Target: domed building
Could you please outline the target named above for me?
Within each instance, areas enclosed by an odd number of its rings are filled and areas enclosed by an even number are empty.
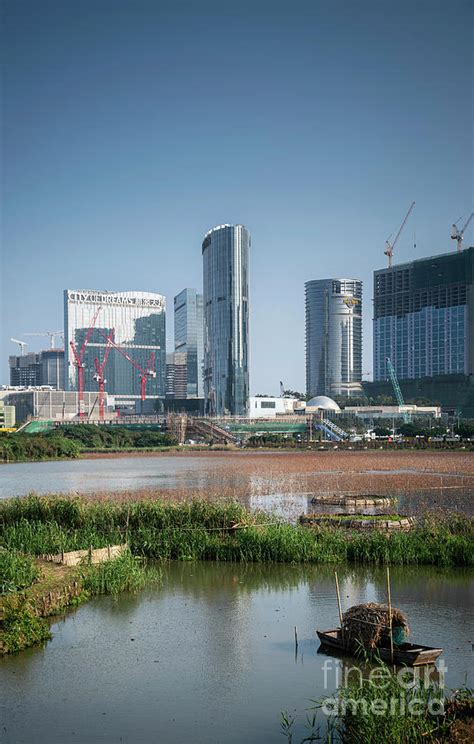
[[[317,413],[320,411],[329,411],[335,413],[340,413],[341,410],[337,402],[329,397],[324,395],[312,397],[306,404],[306,413]]]

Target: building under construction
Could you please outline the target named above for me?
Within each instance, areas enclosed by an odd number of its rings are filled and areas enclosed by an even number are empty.
[[[61,391],[64,387],[64,349],[49,349],[38,352],[31,352],[20,355],[10,355],[9,360],[10,382],[10,386],[20,386],[24,387],[45,385]]]
[[[474,247],[459,252],[439,255],[389,267],[374,272],[374,382],[388,380],[387,359],[391,359],[398,379],[402,381],[443,376],[455,376],[473,379],[474,369],[474,294],[473,279]]]
[[[147,397],[164,398],[166,381],[166,352],[165,297],[159,294],[148,292],[115,292],[92,290],[65,290],[64,295],[66,366],[65,371],[65,390],[78,392],[78,407],[84,417],[88,412],[84,400],[84,391],[99,391],[103,405],[103,396],[107,393],[115,398],[117,405],[134,407],[137,400],[144,401]]]

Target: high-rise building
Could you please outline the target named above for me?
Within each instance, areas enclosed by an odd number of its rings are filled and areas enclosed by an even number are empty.
[[[473,279],[474,247],[461,252],[445,254],[417,260],[374,272],[374,381],[387,380],[387,358],[391,359],[399,379],[431,378],[441,375],[472,375],[474,371],[474,290]]]
[[[185,400],[187,397],[187,357],[186,353],[177,352],[167,354],[166,361],[166,397],[172,399]]]
[[[203,295],[197,293],[195,289],[185,288],[174,299],[174,341],[175,353],[185,354],[186,380],[185,398],[202,398],[204,394],[203,385],[203,346],[204,342],[203,319]]]
[[[16,355],[9,356],[10,380],[10,386],[34,387],[39,386],[50,386],[57,390],[63,389],[64,381],[64,349],[49,349],[38,352],[30,352],[22,356]]]
[[[15,386],[32,387],[42,385],[42,367],[39,353],[34,352],[30,352],[23,355],[13,355],[9,356],[10,385]]]
[[[49,350],[44,350],[40,353],[42,372],[42,384],[51,386],[57,390],[64,390],[64,364],[65,356],[64,349],[47,349]]]
[[[246,415],[248,410],[249,386],[249,299],[248,286],[250,234],[244,225],[221,225],[210,230],[205,236],[202,244],[203,266],[204,338],[204,392],[206,412],[212,415]]]
[[[79,355],[83,349],[82,362],[84,374],[84,390],[93,391],[98,389],[96,378],[95,359],[102,365],[109,335],[113,332],[113,342],[120,348],[111,347],[104,371],[106,392],[119,398],[121,403],[133,403],[141,394],[141,379],[146,375],[146,397],[165,397],[166,360],[165,297],[157,293],[128,291],[117,292],[90,290],[65,290],[64,294],[66,365],[66,390],[78,390],[78,369],[71,342]]]
[[[306,317],[306,394],[311,397],[321,395],[354,397],[362,393],[362,281],[355,279],[334,278],[309,281],[305,283]]]

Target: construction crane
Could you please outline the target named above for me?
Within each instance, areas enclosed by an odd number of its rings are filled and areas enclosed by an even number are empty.
[[[27,342],[24,342],[20,340],[14,338],[10,338],[10,340],[18,345],[20,350],[20,356],[23,356],[25,347],[28,345]]]
[[[70,346],[72,350],[74,358],[73,365],[77,367],[78,379],[78,412],[81,420],[84,416],[84,365],[82,361],[87,346],[101,308],[99,305],[94,315],[91,323],[88,329],[83,343],[79,351],[72,340],[70,342]]]
[[[386,247],[384,253],[388,258],[388,263],[389,269],[392,265],[392,260],[394,248],[404,228],[410,214],[415,206],[415,202],[413,201],[407,212],[405,217],[399,229],[393,242],[390,242],[390,238],[386,240]]]
[[[465,230],[466,230],[474,216],[474,212],[471,213],[464,226],[461,230],[459,230],[456,223],[453,224],[451,238],[457,241],[457,251],[458,253],[462,251],[463,238]]]
[[[406,423],[410,422],[410,415],[405,408],[405,403],[398,380],[395,369],[392,362],[390,358],[386,358],[387,367],[389,378],[392,384],[397,402],[399,408],[402,413],[405,424]],[[400,409],[405,409],[403,411]]]
[[[146,386],[148,378],[156,378],[156,371],[153,369],[155,361],[155,356],[153,350],[151,353],[145,370],[122,348],[119,346],[99,328],[99,333],[108,340],[109,344],[128,360],[131,365],[138,371],[140,379],[140,388],[141,392],[140,395],[142,403],[146,398]]]
[[[111,341],[113,341],[114,329],[112,329],[107,339],[105,351],[102,363],[100,363],[97,356],[94,361],[95,371],[93,378],[98,384],[99,390],[99,419],[103,422],[105,414],[105,386],[106,380],[104,375],[104,371],[111,348]]]
[[[61,336],[64,341],[64,336],[63,331],[49,331],[45,332],[38,332],[24,333],[23,336],[41,336],[43,337],[48,336],[50,339],[50,349],[55,349],[55,340],[56,336]]]

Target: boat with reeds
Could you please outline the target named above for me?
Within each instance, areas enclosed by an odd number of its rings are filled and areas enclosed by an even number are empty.
[[[341,627],[331,631],[316,631],[323,648],[354,656],[367,656],[379,658],[383,661],[412,666],[416,666],[434,663],[441,653],[443,649],[409,643],[405,640],[410,632],[405,614],[400,610],[391,606],[372,602],[353,606],[341,615]]]
[[[442,652],[442,648],[437,648],[408,643],[405,643],[399,646],[394,646],[393,651],[393,663],[396,665],[417,666],[433,664]],[[325,631],[316,631],[321,643],[321,650],[335,653],[354,655],[354,652],[349,652],[342,639],[341,628]],[[392,662],[391,650],[389,646],[379,646],[369,652],[369,655],[373,658],[379,658],[383,661],[388,663]]]

